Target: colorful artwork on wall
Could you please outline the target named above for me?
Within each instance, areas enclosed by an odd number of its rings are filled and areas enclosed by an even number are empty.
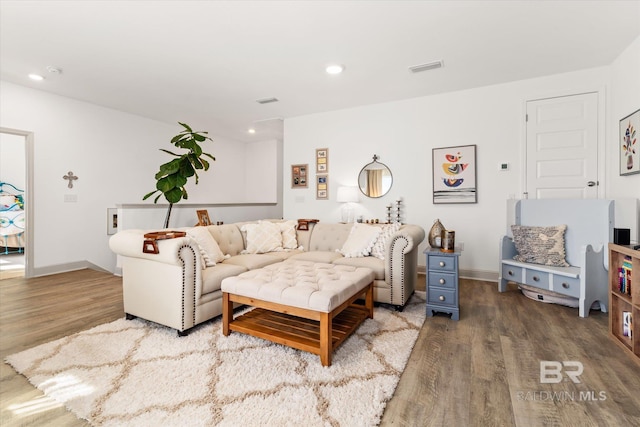
[[[435,148],[432,150],[433,184],[433,204],[458,203],[477,203],[476,172],[476,145],[468,145],[440,148]]]
[[[619,136],[620,148],[620,176],[640,173],[640,143],[638,143],[638,130],[640,127],[640,109],[620,120],[620,132]]]

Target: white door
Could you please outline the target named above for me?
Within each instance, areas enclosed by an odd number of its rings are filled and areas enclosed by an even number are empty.
[[[525,198],[598,198],[598,93],[583,94],[528,101],[526,105],[526,167]]]

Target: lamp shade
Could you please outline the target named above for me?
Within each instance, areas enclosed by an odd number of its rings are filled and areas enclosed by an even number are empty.
[[[358,187],[352,186],[342,186],[338,187],[337,194],[337,202],[359,202],[359,191]]]

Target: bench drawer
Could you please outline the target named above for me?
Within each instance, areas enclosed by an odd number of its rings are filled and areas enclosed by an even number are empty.
[[[550,289],[549,278],[549,274],[544,272],[539,272],[541,271],[527,269],[525,273],[525,284],[540,288],[546,289]]]
[[[455,282],[456,278],[455,274],[449,273],[429,272],[428,275],[429,286],[441,287],[450,288],[455,288],[456,284]]]
[[[502,267],[502,278],[509,281],[513,281],[518,283],[522,283],[522,267],[516,267],[511,265],[503,264]]]
[[[564,276],[554,275],[552,281],[552,289],[553,291],[561,294],[579,298],[580,294],[580,278],[572,278]]]
[[[433,271],[444,271],[455,272],[455,262],[456,258],[449,256],[429,256],[429,261],[428,270]]]

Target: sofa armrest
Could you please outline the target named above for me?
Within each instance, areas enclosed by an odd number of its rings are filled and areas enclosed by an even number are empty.
[[[128,257],[144,259],[179,266],[183,266],[183,262],[180,258],[180,251],[183,246],[192,246],[195,253],[199,253],[199,249],[194,241],[188,236],[171,239],[159,240],[157,242],[159,253],[157,254],[143,252],[144,234],[149,231],[134,229],[131,229],[118,232],[109,239],[109,246],[112,251],[118,255]],[[200,257],[197,257],[198,268],[201,268],[200,263]]]
[[[424,240],[425,232],[421,227],[414,225],[404,225],[398,232],[391,236],[386,255],[385,270],[385,278],[391,289],[391,304],[403,306],[415,290],[417,278],[417,271],[418,245]]]

